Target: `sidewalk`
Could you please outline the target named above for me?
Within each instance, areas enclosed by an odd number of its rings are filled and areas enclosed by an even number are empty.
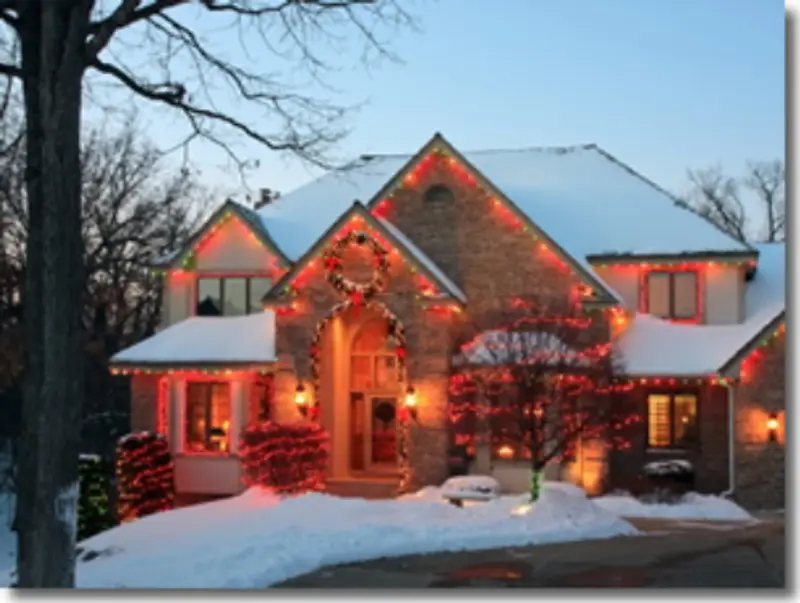
[[[404,557],[324,569],[277,586],[277,588],[357,588],[370,589],[526,587],[648,587],[665,588],[730,587],[785,588],[785,541],[783,520],[771,520],[756,524],[739,524],[731,522],[650,520],[630,520],[646,534],[641,536],[484,551]]]

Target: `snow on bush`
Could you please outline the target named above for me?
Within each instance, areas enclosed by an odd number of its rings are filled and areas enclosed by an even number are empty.
[[[689,461],[680,459],[675,460],[659,461],[650,462],[644,465],[643,471],[646,475],[653,476],[680,475],[688,474],[694,471],[693,465]]]

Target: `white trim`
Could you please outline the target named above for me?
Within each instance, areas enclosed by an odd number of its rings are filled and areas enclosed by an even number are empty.
[[[729,466],[728,489],[721,493],[720,496],[725,497],[729,497],[733,495],[735,491],[736,480],[735,471],[735,429],[736,425],[735,416],[735,390],[732,384],[724,383],[721,384],[727,389],[728,395],[728,446]]]

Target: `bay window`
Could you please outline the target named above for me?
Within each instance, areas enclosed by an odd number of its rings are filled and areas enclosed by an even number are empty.
[[[185,452],[210,452],[227,453],[230,449],[231,406],[231,396],[229,384],[224,382],[191,382],[187,384],[186,399],[186,417]]]
[[[262,276],[233,276],[229,277],[198,277],[197,281],[196,296],[197,303],[196,314],[208,316],[237,316],[260,312],[262,308],[261,300],[271,287],[271,278]]]

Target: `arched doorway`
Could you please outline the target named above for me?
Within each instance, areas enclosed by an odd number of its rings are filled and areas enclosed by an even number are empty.
[[[378,473],[396,473],[398,468],[398,406],[400,391],[400,368],[395,348],[389,337],[387,318],[377,316],[368,319],[358,327],[350,343],[348,388],[349,394],[349,463],[351,472]]]

